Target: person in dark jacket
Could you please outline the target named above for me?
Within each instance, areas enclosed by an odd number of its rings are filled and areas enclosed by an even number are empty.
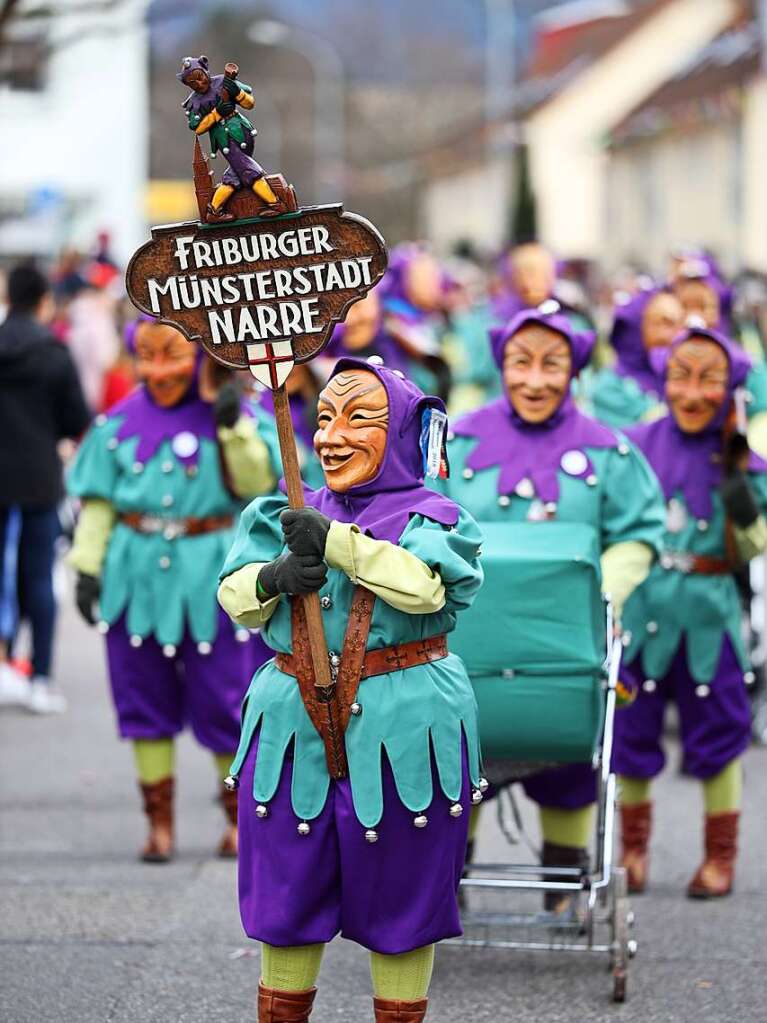
[[[59,532],[57,506],[63,494],[62,467],[57,445],[64,438],[77,438],[86,428],[91,418],[70,353],[45,326],[52,310],[50,285],[41,271],[31,264],[20,265],[11,271],[8,280],[9,315],[0,327],[0,542],[0,703],[21,702],[34,712],[59,713],[67,708],[63,695],[51,684],[51,655],[56,610],[52,582],[55,542]],[[33,679],[30,686],[8,666],[8,655],[20,614],[31,622]]]

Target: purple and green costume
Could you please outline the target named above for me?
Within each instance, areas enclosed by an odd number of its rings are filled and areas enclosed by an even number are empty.
[[[749,665],[741,633],[741,604],[733,574],[705,574],[688,569],[690,555],[726,560],[725,513],[719,490],[722,479],[722,427],[730,398],[707,430],[699,434],[684,434],[671,416],[633,428],[629,434],[648,460],[661,482],[667,505],[666,527],[661,558],[627,603],[623,618],[627,644],[621,676],[639,692],[634,703],[617,715],[614,767],[620,774],[636,778],[651,778],[661,772],[665,760],[660,742],[666,705],[671,699],[677,704],[687,769],[701,780],[713,777],[747,748],[750,740],[750,712],[743,676]],[[739,347],[717,332],[695,329],[677,337],[672,349],[692,335],[714,339],[725,351],[730,362],[729,395],[746,380],[751,362]],[[762,514],[767,508],[767,463],[752,453],[748,468],[749,483]]]
[[[554,415],[541,425],[523,422],[505,396],[460,418],[455,424],[448,449],[452,478],[439,484],[441,490],[470,511],[479,523],[507,523],[511,531],[515,523],[537,521],[580,522],[594,528],[600,551],[617,544],[636,540],[656,550],[662,534],[662,502],[657,483],[642,456],[618,433],[580,413],[568,393]],[[578,809],[595,801],[597,780],[589,764],[579,764],[547,770],[524,779],[525,792],[542,806],[566,809]],[[508,338],[528,322],[539,323],[561,334],[571,346],[574,375],[589,361],[594,335],[575,334],[567,318],[556,311],[527,310],[519,313],[506,327],[491,332],[492,349],[497,366],[501,368]],[[502,591],[496,597],[503,602]]]
[[[240,747],[231,770],[239,777],[240,903],[244,928],[250,936],[278,947],[327,942],[339,933],[373,951],[390,954],[406,952],[460,933],[456,894],[464,859],[472,787],[480,783],[475,697],[461,660],[452,656],[361,680],[345,738],[349,779],[332,780],[327,771],[324,746],[303,705],[296,680],[269,661],[255,674],[245,699]],[[367,647],[369,651],[451,632],[459,612],[471,603],[483,579],[478,559],[481,538],[473,518],[448,499],[424,487],[420,441],[422,413],[440,405],[394,371],[344,358],[335,369],[362,368],[375,372],[388,393],[390,425],[383,461],[376,477],[340,496],[325,488],[307,494],[307,502],[336,522],[355,523],[365,535],[404,548],[440,575],[445,591],[445,606],[431,614],[405,613],[379,597],[374,605]],[[244,512],[221,579],[249,565],[270,562],[285,549],[279,516],[287,504],[282,496],[255,500]],[[344,571],[331,567],[320,595],[326,640],[330,651],[341,651],[355,585]],[[267,642],[276,652],[292,651],[290,602],[283,596],[262,631]]]
[[[254,182],[264,176],[264,170],[253,157],[255,131],[249,120],[239,111],[235,111],[231,116],[212,125],[208,131],[212,157],[216,156],[219,151],[223,154],[229,165],[221,180],[223,184],[235,188],[252,186]],[[192,71],[201,69],[209,76],[210,84],[208,90],[201,94],[192,91],[183,104],[188,117],[189,128],[195,130],[204,118],[215,109],[220,97],[224,75],[210,75],[207,64],[193,58],[185,58],[183,69],[177,76],[182,83],[186,83],[186,78]],[[240,90],[248,95],[252,94],[252,87],[237,80]]]
[[[226,487],[212,405],[200,400],[195,380],[181,403],[169,409],[156,406],[143,385],[98,420],[85,437],[68,477],[68,493],[81,499],[107,501],[117,512],[101,575],[101,630],[105,631],[111,684],[121,737],[133,739],[159,739],[175,735],[189,722],[199,742],[216,753],[226,753],[236,748],[239,732],[239,706],[249,676],[266,655],[262,641],[245,630],[235,630],[216,602],[216,579],[231,541],[233,527],[187,536],[177,533],[176,524],[188,518],[237,517],[244,503]],[[266,415],[261,415],[257,424],[271,454],[276,452],[276,434]],[[120,517],[136,512],[158,527],[153,532],[139,532]],[[272,457],[275,478],[280,463]],[[254,414],[244,404],[242,414]]]

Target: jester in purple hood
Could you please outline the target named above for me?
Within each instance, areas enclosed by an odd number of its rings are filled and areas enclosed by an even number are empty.
[[[85,620],[105,634],[113,699],[121,737],[133,741],[139,781],[150,828],[142,859],[165,863],[173,854],[173,739],[189,722],[199,742],[214,754],[221,779],[225,776],[239,733],[239,704],[250,672],[266,658],[263,643],[242,629],[238,633],[216,605],[216,576],[231,538],[235,520],[246,499],[273,489],[280,471],[269,440],[233,384],[217,381],[213,364],[172,328],[143,315],[126,329],[126,343],[135,357],[140,387],[98,419],[83,441],[68,477],[68,491],[83,502],[70,559],[77,572],[76,603]],[[236,794],[221,792],[229,823],[218,851],[223,855],[237,855]]]
[[[649,570],[662,533],[662,501],[658,485],[644,459],[622,435],[579,412],[571,396],[571,381],[588,362],[595,336],[576,332],[553,299],[534,309],[520,311],[506,326],[491,331],[492,351],[504,384],[504,396],[458,420],[448,450],[453,475],[439,489],[471,512],[480,523],[505,523],[510,534],[518,523],[572,522],[592,526],[602,559],[603,584],[619,617],[626,598]],[[588,763],[540,772],[523,780],[526,793],[539,804],[544,838],[543,863],[548,866],[584,866],[595,797],[595,775]],[[487,572],[485,584],[500,605],[504,600],[509,578],[513,577],[514,565],[504,559],[505,543],[492,552],[493,575]],[[488,621],[487,648],[498,650],[498,673],[504,669],[503,642]],[[558,913],[570,911],[569,899],[546,895],[546,909]]]
[[[632,889],[640,892],[646,885],[651,817],[650,782],[664,767],[661,736],[665,705],[672,700],[677,706],[687,771],[703,783],[705,805],[704,860],[688,886],[688,895],[697,898],[722,897],[732,889],[741,794],[741,756],[750,741],[750,714],[744,679],[748,663],[741,632],[741,606],[733,571],[767,548],[767,463],[747,450],[742,390],[751,362],[737,344],[701,323],[682,332],[660,359],[669,413],[661,419],[628,431],[659,477],[666,501],[666,527],[660,559],[626,606],[624,617],[627,638],[625,681],[639,692],[636,701],[616,722],[615,767],[624,778],[622,803],[624,859]]]
[[[480,587],[479,532],[469,513],[424,485],[425,472],[446,473],[443,447],[444,405],[380,362],[342,358],[319,396],[315,442],[326,485],[306,495],[306,509],[290,511],[283,496],[256,500],[246,509],[222,573],[219,600],[240,626],[260,628],[276,655],[255,674],[245,700],[240,747],[231,769],[240,791],[241,852],[239,882],[241,916],[247,933],[264,944],[261,988],[262,1020],[270,1020],[266,1006],[291,1004],[296,1018],[309,1018],[323,946],[338,933],[365,946],[372,955],[376,1019],[395,1008],[417,1022],[425,1017],[429,974],[436,941],[460,933],[456,894],[462,868],[471,804],[481,799],[475,698],[461,660],[448,652],[446,636]],[[306,640],[297,594],[318,592],[333,670],[348,776],[331,775],[310,695],[302,700],[301,659]],[[422,981],[404,988],[402,962]]]
[[[188,117],[189,128],[198,136],[209,134],[212,158],[220,151],[227,161],[228,167],[208,206],[206,219],[208,223],[221,223],[234,220],[234,215],[225,209],[226,203],[236,189],[243,187],[252,189],[267,205],[261,216],[275,216],[288,211],[286,204],[276,196],[265,176],[263,168],[253,158],[254,140],[256,131],[246,117],[236,109],[238,105],[247,111],[253,109],[255,102],[251,87],[237,79],[238,69],[236,64],[226,64],[224,75],[211,75],[207,56],[202,55],[197,58],[185,57],[177,78],[192,90],[183,105]]]

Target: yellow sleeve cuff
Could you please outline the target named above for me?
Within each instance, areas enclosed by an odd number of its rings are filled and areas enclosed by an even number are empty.
[[[74,536],[72,547],[67,557],[67,562],[78,572],[96,577],[100,575],[111,535],[116,521],[116,511],[111,502],[101,499],[86,499],[82,506]]]
[[[743,528],[733,525],[734,536],[738,554],[742,561],[746,562],[763,553],[767,550],[767,522],[761,514],[750,526]]]
[[[326,538],[325,559],[329,567],[339,569],[345,573],[353,582],[357,582],[354,559],[354,553],[352,545],[352,535],[360,533],[359,527],[353,524],[332,521]]]
[[[627,541],[612,545],[603,552],[601,562],[603,592],[610,597],[616,617],[620,618],[624,605],[633,591],[642,583],[649,573],[653,561],[654,553],[650,545],[637,541]]]
[[[277,480],[272,469],[268,447],[258,433],[255,422],[252,418],[242,415],[233,427],[218,426],[217,434],[228,471],[232,488],[238,497],[250,498],[271,492],[276,486]]]
[[[262,563],[252,563],[236,571],[222,581],[218,590],[218,602],[236,624],[253,629],[258,628],[268,621],[276,608],[280,598],[279,594],[263,602],[258,598],[257,585],[258,574],[263,567]]]

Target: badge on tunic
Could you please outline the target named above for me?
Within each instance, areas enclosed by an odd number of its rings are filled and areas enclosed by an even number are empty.
[[[192,433],[188,431],[181,431],[172,438],[171,447],[174,453],[180,458],[188,458],[192,456],[197,452],[199,444],[198,438]]]
[[[588,466],[588,460],[585,454],[581,450],[574,449],[565,452],[562,456],[560,464],[563,471],[571,476],[580,476],[585,472]]]
[[[675,534],[681,532],[687,526],[688,520],[688,514],[683,504],[675,498],[668,502],[666,516],[666,530],[671,533]]]

